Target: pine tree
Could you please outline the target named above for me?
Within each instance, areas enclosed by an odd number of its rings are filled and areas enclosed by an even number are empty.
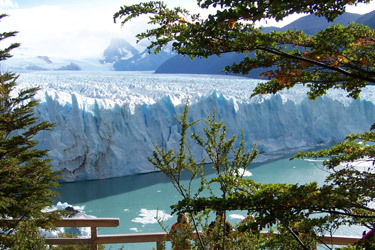
[[[37,142],[33,140],[38,132],[51,129],[52,124],[47,122],[38,122],[38,118],[34,114],[34,109],[39,103],[34,97],[38,88],[31,88],[18,91],[16,87],[17,75],[13,73],[0,73],[0,217],[1,221],[0,230],[0,249],[43,249],[45,244],[40,235],[39,228],[48,228],[50,219],[55,215],[42,212],[43,208],[52,204],[52,197],[57,195],[51,188],[57,185],[56,180],[57,176],[49,164],[48,150],[41,150],[36,148]],[[11,57],[10,51],[20,45],[15,43],[0,51],[0,62]],[[0,41],[16,35],[18,32],[2,32],[0,36]],[[0,14],[0,20],[6,16]]]

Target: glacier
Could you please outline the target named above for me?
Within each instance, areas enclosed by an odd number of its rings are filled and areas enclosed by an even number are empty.
[[[212,75],[166,75],[149,72],[35,72],[21,74],[17,88],[40,87],[36,96],[41,102],[35,112],[40,120],[52,122],[55,126],[52,131],[43,131],[36,136],[40,148],[50,149],[49,155],[53,169],[61,171],[61,180],[67,182],[108,178],[157,171],[147,159],[152,154],[155,145],[177,149],[180,129],[174,117],[182,112],[188,98],[190,103],[189,119],[203,121],[215,108],[217,121],[223,120],[228,129],[228,136],[239,134],[243,130],[246,148],[252,148],[254,141],[262,154],[257,161],[265,160],[272,156],[328,144],[344,139],[347,134],[362,132],[369,129],[375,118],[374,94],[375,88],[371,86],[365,88],[359,100],[354,100],[347,97],[345,92],[333,89],[325,96],[313,101],[307,99],[305,87],[299,86],[275,95],[266,95],[250,98],[252,90],[260,80],[232,76]],[[199,146],[191,144],[192,153],[198,159],[202,159],[204,154]],[[202,135],[205,124],[201,121],[191,131]]]

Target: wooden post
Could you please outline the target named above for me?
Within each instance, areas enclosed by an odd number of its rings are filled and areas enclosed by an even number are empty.
[[[94,250],[98,250],[97,239],[97,228],[95,227],[91,227],[91,249]]]
[[[157,246],[157,250],[162,250],[162,242],[158,241],[156,243]]]

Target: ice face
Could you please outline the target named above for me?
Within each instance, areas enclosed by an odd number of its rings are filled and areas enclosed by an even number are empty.
[[[62,170],[62,181],[90,180],[143,173],[156,170],[147,159],[151,155],[155,145],[177,149],[180,129],[174,117],[182,112],[187,99],[190,103],[189,120],[204,120],[215,109],[218,122],[223,120],[228,129],[228,136],[238,134],[243,130],[247,149],[252,147],[253,143],[257,141],[257,148],[263,153],[286,152],[342,140],[347,134],[362,132],[369,129],[375,118],[375,107],[372,101],[375,88],[369,87],[364,90],[360,100],[353,100],[345,97],[345,93],[336,90],[331,92],[326,96],[310,102],[306,97],[306,90],[300,86],[276,95],[259,96],[250,99],[251,92],[257,81],[252,79],[222,76],[174,75],[157,75],[149,73],[118,73],[114,72],[102,73],[48,73],[25,74],[20,77],[19,88],[40,86],[37,98],[41,101],[36,113],[40,120],[49,121],[56,124],[52,132],[42,132],[35,138],[40,142],[39,147],[51,149],[49,154],[54,170]],[[192,152],[197,159],[204,157],[202,149],[195,144],[191,144]],[[189,133],[196,132],[202,135],[205,124],[201,121]]]

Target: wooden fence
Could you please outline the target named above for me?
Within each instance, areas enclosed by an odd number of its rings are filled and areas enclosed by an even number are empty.
[[[167,233],[153,233],[131,234],[103,235],[97,235],[97,227],[115,227],[119,226],[119,218],[82,218],[84,219],[76,218],[65,218],[54,222],[55,227],[91,227],[91,238],[47,238],[46,240],[48,244],[55,245],[62,245],[89,244],[93,250],[97,250],[99,244],[133,243],[155,242],[158,250],[162,249],[162,242],[170,240]],[[333,237],[325,237],[321,240],[326,244],[339,245],[344,245],[353,244],[361,238],[355,237],[335,236]],[[267,232],[263,233],[267,235]]]

